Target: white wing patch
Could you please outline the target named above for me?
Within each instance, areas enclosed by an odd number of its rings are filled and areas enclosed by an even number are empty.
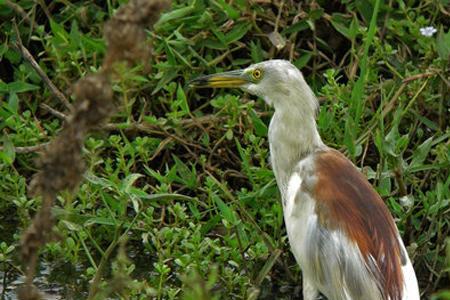
[[[330,299],[354,299],[377,300],[382,299],[378,285],[373,275],[370,271],[357,245],[348,238],[344,233],[339,230],[329,230],[321,226],[317,221],[309,224],[307,234],[305,251],[306,263],[303,268],[304,272],[307,276],[311,276],[318,286],[319,290]]]
[[[295,169],[289,178],[288,183],[282,195],[284,207],[283,208],[284,219],[292,251],[301,267],[306,259],[303,255],[305,253],[304,249],[307,230],[307,223],[311,221],[316,216],[314,210],[314,202],[309,195],[301,192],[301,188],[303,180],[302,175],[302,163],[306,160],[303,160]],[[299,202],[299,195],[301,199]]]
[[[403,275],[404,281],[404,287],[402,300],[420,300],[420,295],[416,275],[411,262],[407,254],[407,253],[402,240],[399,236],[400,247],[401,245],[402,250],[406,255],[406,264],[402,268]]]
[[[371,274],[357,245],[353,242],[342,232],[338,230],[329,230],[320,225],[315,209],[316,202],[308,191],[309,186],[315,182],[314,172],[314,163],[312,158],[308,157],[300,162],[296,167],[289,178],[283,197],[285,222],[292,251],[302,269],[302,273],[307,282],[315,284],[310,294],[314,294],[314,288],[318,289],[330,299],[356,299],[377,300],[382,299],[380,292],[372,274]],[[306,298],[312,298],[306,294]]]
[[[285,197],[285,204],[284,213],[285,215],[290,217],[292,215],[295,204],[295,199],[298,192],[301,186],[302,179],[301,179],[299,174],[295,171],[291,176],[289,180]]]

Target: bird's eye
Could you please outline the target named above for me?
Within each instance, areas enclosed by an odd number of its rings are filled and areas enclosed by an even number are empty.
[[[254,71],[253,69],[252,76],[254,80],[260,80],[262,76],[262,71],[259,69],[255,69]]]

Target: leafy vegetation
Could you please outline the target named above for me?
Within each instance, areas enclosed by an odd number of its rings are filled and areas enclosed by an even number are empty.
[[[185,82],[198,75],[239,68],[270,58],[288,58],[301,70],[321,101],[321,109],[317,119],[321,135],[326,143],[346,153],[365,174],[385,200],[394,216],[414,264],[424,298],[449,299],[450,249],[450,158],[449,98],[450,94],[450,18],[449,1],[304,1],[191,0],[175,2],[147,35],[153,46],[151,61],[134,67],[122,66],[114,81],[113,88],[120,107],[108,124],[85,141],[83,152],[88,170],[76,193],[61,193],[53,213],[57,219],[56,231],[59,238],[43,247],[38,288],[66,299],[86,299],[92,279],[100,281],[99,299],[106,297],[129,299],[301,299],[300,271],[289,249],[277,187],[268,160],[267,128],[272,112],[263,102],[238,91],[191,91]],[[0,150],[0,277],[3,283],[2,298],[10,300],[23,274],[19,253],[20,237],[41,205],[41,198],[27,195],[27,185],[37,170],[35,163],[37,152],[59,132],[68,112],[64,104],[17,48],[16,24],[24,45],[54,85],[70,99],[73,83],[85,75],[99,70],[106,50],[102,35],[103,25],[125,1],[4,1],[0,2],[1,31],[0,60],[0,125],[2,144]],[[430,37],[421,33],[421,27],[434,26],[438,31]],[[113,290],[123,282],[126,288]]]

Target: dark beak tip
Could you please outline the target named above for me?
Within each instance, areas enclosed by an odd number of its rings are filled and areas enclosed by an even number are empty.
[[[189,80],[187,83],[188,87],[193,88],[198,88],[203,86],[207,86],[208,82],[209,81],[205,78],[196,78]]]

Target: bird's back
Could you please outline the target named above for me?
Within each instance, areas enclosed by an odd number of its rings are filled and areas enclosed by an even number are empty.
[[[292,248],[305,276],[324,294],[330,299],[388,299],[392,300],[411,299],[420,299],[414,272],[392,217],[383,201],[366,179],[346,157],[334,150],[328,149],[318,151],[304,158],[295,168],[289,181],[287,191],[283,196],[285,204],[284,211],[287,229]]]

